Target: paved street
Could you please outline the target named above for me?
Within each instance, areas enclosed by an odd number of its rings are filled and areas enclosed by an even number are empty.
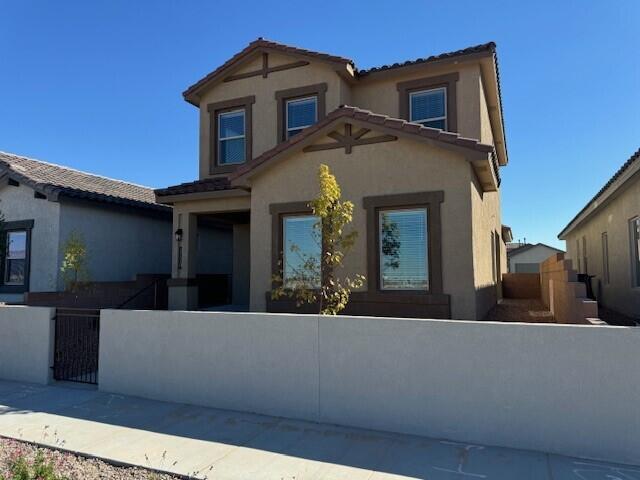
[[[69,386],[42,386],[0,381],[0,435],[61,448],[123,463],[209,479],[349,479],[359,480],[418,479],[441,480],[459,479],[576,480],[640,480],[640,467],[625,466],[535,452],[458,443],[406,435],[399,435],[199,407],[153,401],[99,392],[95,389]]]

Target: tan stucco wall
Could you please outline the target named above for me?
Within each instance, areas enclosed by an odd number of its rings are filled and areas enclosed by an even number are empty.
[[[458,132],[466,137],[480,139],[481,135],[480,106],[480,69],[479,65],[451,65],[444,67],[426,67],[407,74],[382,78],[378,80],[367,80],[357,84],[352,90],[352,98],[355,106],[370,110],[376,113],[389,115],[395,117],[399,117],[399,94],[397,88],[399,82],[457,72],[459,76],[456,93],[457,97],[457,118]]]
[[[203,95],[200,104],[200,178],[209,177],[210,147],[210,120],[207,104],[214,103],[252,95],[255,95],[255,102],[252,107],[253,127],[253,158],[259,155],[277,144],[277,102],[275,98],[275,92],[280,90],[300,87],[322,83],[327,83],[326,102],[326,113],[330,112],[349,100],[349,87],[343,79],[327,65],[317,62],[306,66],[272,73],[265,79],[259,76],[217,84]],[[296,59],[276,54],[269,54],[270,67],[291,62]],[[260,56],[254,62],[233,73],[239,73],[256,70],[263,64]]]
[[[441,209],[442,222],[443,292],[451,295],[452,317],[458,319],[475,319],[476,308],[472,266],[471,239],[469,186],[471,172],[468,162],[459,155],[445,150],[425,146],[410,140],[401,139],[397,141],[354,148],[352,155],[346,155],[343,150],[333,150],[310,153],[297,153],[256,177],[252,186],[251,225],[251,310],[265,311],[265,292],[270,288],[271,270],[271,223],[269,204],[311,200],[317,193],[317,170],[321,163],[328,164],[342,188],[343,197],[355,203],[353,226],[359,233],[354,249],[345,262],[345,274],[359,273],[369,275],[366,269],[366,213],[363,207],[363,197],[379,195],[444,190],[444,202]]]
[[[506,273],[506,249],[501,237],[500,192],[481,192],[475,179],[471,187],[472,227],[473,246],[474,287],[476,292],[477,315],[481,318],[492,308],[500,294],[501,273]],[[494,262],[492,252],[492,231],[500,236],[496,252],[500,265],[500,271],[496,268],[494,275]]]
[[[629,221],[640,214],[640,179],[636,176],[635,180],[630,180],[622,192],[608,204],[568,234],[566,239],[567,257],[571,259],[576,270],[578,265],[576,247],[576,240],[580,239],[580,254],[582,258],[582,238],[587,237],[587,252],[588,274],[597,276],[591,281],[598,300],[607,307],[633,317],[640,318],[640,288],[632,288],[631,253]],[[603,270],[602,233],[607,232],[608,240],[610,283],[604,284]],[[581,273],[585,273],[581,260]]]

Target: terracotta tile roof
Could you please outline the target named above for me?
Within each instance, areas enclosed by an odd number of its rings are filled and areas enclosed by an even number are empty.
[[[640,162],[640,149],[638,149],[614,174],[606,183],[587,203],[574,217],[560,233],[558,236],[560,238],[585,211],[603,194],[604,194],[607,189],[637,161]]]
[[[61,196],[76,198],[81,198],[103,202],[164,211],[169,211],[167,207],[156,203],[153,189],[130,183],[80,171],[71,168],[5,152],[0,152],[0,174],[7,175],[17,181],[25,184],[44,195]]]
[[[208,192],[234,189],[230,184],[228,177],[214,177],[191,182],[184,183],[155,190],[155,194],[159,197],[172,195],[176,195],[193,193]]]
[[[448,132],[399,119],[350,106],[341,106],[329,114],[321,121],[305,129],[300,133],[290,138],[286,141],[267,151],[237,169],[230,177],[231,181],[246,174],[270,160],[280,153],[296,145],[339,118],[353,118],[371,124],[375,129],[376,125],[417,136],[432,139],[446,144],[450,144],[486,153],[494,153],[493,145],[483,144],[477,140],[463,137],[456,133]]]
[[[428,63],[471,54],[487,52],[494,53],[496,52],[496,45],[493,41],[488,43],[482,44],[454,51],[403,62],[395,63],[391,65],[385,65],[357,71],[357,77],[364,77],[373,73],[414,65]]]
[[[252,41],[248,46],[197,82],[186,89],[183,93],[183,97],[187,97],[191,95],[202,86],[217,76],[231,66],[257,49],[264,48],[280,51],[284,53],[290,53],[305,56],[319,60],[335,63],[339,63],[348,64],[353,66],[353,61],[347,58],[320,52],[303,49],[267,40],[261,37],[256,40]]]

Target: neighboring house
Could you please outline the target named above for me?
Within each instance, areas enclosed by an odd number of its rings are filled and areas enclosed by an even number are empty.
[[[64,286],[60,269],[62,262],[62,247],[73,231],[80,235],[87,247],[87,269],[91,281],[116,281],[133,280],[136,274],[169,273],[171,249],[171,208],[155,203],[153,189],[82,172],[69,168],[7,153],[0,152],[0,210],[4,216],[3,254],[0,278],[0,301],[21,302],[25,292],[53,292],[62,290]]]
[[[535,244],[524,244],[507,252],[509,273],[540,273],[540,264],[551,256],[557,253],[563,253],[563,251],[541,243]]]
[[[285,283],[293,281],[300,252],[290,251],[295,243],[309,257],[318,258],[320,246],[312,240],[314,222],[307,203],[318,193],[317,176],[319,164],[328,164],[341,186],[343,197],[356,204],[352,225],[360,234],[345,263],[345,273],[366,275],[365,288],[353,294],[345,313],[363,315],[479,319],[495,304],[499,295],[501,272],[506,272],[506,256],[501,224],[499,167],[508,164],[495,44],[491,43],[431,57],[359,71],[349,59],[258,39],[184,92],[184,99],[200,110],[200,136],[199,180],[156,190],[158,202],[173,205],[175,235],[169,306],[188,310],[196,307],[200,251],[233,258],[233,304],[255,311],[295,311],[295,302],[271,299],[272,277],[282,271]],[[198,224],[202,218],[228,222],[233,227],[233,248],[215,250],[198,240]],[[396,231],[398,244],[392,256],[380,246]]]
[[[566,241],[568,256],[577,272],[593,275],[592,284],[594,292],[599,302],[606,307],[634,318],[640,318],[640,149],[627,160],[627,161],[559,234],[559,238]]]

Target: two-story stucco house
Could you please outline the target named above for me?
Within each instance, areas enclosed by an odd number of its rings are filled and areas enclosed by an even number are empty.
[[[196,233],[205,220],[225,222],[233,229],[233,246],[230,250],[209,249],[207,254],[233,256],[233,303],[258,311],[294,311],[294,302],[270,299],[273,275],[282,271],[286,283],[294,259],[289,246],[296,240],[310,256],[319,245],[303,240],[312,235],[315,222],[307,204],[318,193],[317,176],[319,165],[327,164],[341,185],[343,197],[355,203],[353,226],[360,234],[345,264],[345,273],[366,275],[366,286],[354,293],[345,313],[359,315],[481,319],[499,298],[501,272],[506,272],[506,254],[502,235],[499,167],[508,164],[495,44],[491,43],[453,52],[366,70],[358,70],[352,60],[258,39],[185,91],[183,97],[200,111],[200,137],[199,180],[155,191],[158,202],[174,206],[174,238],[170,306],[175,309],[197,308],[198,253],[209,248]],[[392,225],[400,240],[391,262],[381,247],[387,231],[382,225]]]

